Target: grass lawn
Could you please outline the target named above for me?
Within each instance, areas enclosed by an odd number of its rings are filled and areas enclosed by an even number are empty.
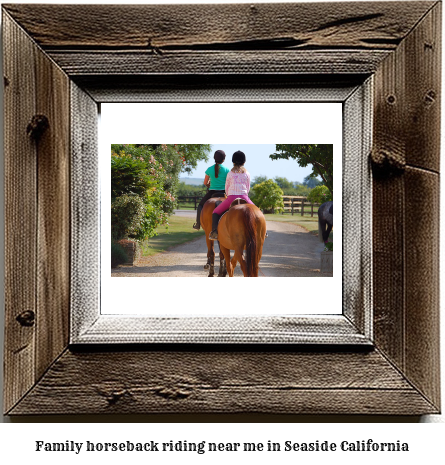
[[[203,230],[196,231],[192,228],[195,218],[180,217],[173,215],[169,217],[169,223],[168,227],[165,225],[157,228],[158,235],[142,243],[141,242],[142,254],[144,256],[150,256],[164,251],[170,247],[190,241],[204,234]]]

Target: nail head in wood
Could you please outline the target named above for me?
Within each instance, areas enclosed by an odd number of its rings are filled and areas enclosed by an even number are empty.
[[[48,118],[44,115],[34,115],[31,120],[27,127],[27,133],[32,139],[36,140],[40,139],[43,134],[49,126],[49,122]]]
[[[19,314],[16,318],[16,319],[22,326],[29,327],[33,326],[35,322],[35,314],[32,310],[28,310]]]
[[[403,154],[390,150],[380,149],[372,152],[370,157],[374,176],[379,177],[386,177],[398,175],[402,174],[405,170],[406,163]]]
[[[426,95],[424,100],[426,105],[430,105],[434,103],[436,99],[436,92],[433,90],[429,90]]]

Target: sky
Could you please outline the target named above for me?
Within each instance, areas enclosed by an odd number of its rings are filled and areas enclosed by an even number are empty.
[[[269,158],[270,154],[275,153],[275,144],[212,144],[212,149],[208,162],[200,161],[197,167],[189,177],[196,178],[204,178],[207,167],[213,165],[213,155],[216,150],[223,150],[226,154],[226,160],[223,164],[229,168],[233,166],[231,160],[232,156],[235,151],[240,150],[246,154],[246,161],[245,168],[249,171],[252,180],[257,176],[266,176],[271,179],[278,177],[284,177],[291,181],[303,182],[304,178],[312,172],[311,167],[300,168],[296,160],[273,160]],[[187,175],[183,173],[180,178],[187,177]]]

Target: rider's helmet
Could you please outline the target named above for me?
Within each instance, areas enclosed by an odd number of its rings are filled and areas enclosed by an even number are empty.
[[[233,154],[232,159],[232,163],[236,164],[237,165],[242,165],[245,163],[246,159],[246,158],[245,154],[241,151],[237,151]]]
[[[214,154],[214,159],[216,163],[223,163],[224,161],[226,156],[224,151],[222,150],[217,150]]]

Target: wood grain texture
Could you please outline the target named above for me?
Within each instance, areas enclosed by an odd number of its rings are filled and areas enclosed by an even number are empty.
[[[51,414],[64,413],[205,413],[362,413],[409,414],[432,412],[436,410],[406,382],[401,374],[397,371],[377,352],[363,353],[340,351],[313,353],[256,351],[252,352],[198,351],[105,352],[85,353],[66,353],[61,357],[22,403],[11,412],[16,415],[39,413]]]
[[[405,336],[405,369],[408,379],[436,405],[440,406],[440,356],[439,345],[431,342],[438,340],[440,326],[439,315],[440,311],[439,302],[439,201],[440,187],[438,174],[415,168],[408,167],[405,174],[405,220],[406,224],[405,241],[405,265],[406,301]]]
[[[92,325],[100,313],[100,232],[98,219],[100,215],[99,168],[98,139],[98,105],[81,89],[72,82],[70,84],[71,101],[70,116],[71,138],[71,209],[72,213],[71,234],[71,286],[70,343],[77,334],[83,332]]]
[[[69,78],[38,48],[35,57],[37,98],[36,99],[36,114],[45,116],[48,121],[48,127],[36,141],[37,155],[38,214],[37,237],[38,250],[37,261],[37,303],[36,376],[40,377],[52,362],[64,349],[68,343],[69,323],[70,269],[70,157]]]
[[[400,369],[404,369],[404,335],[405,315],[404,311],[405,303],[404,287],[403,232],[403,216],[404,194],[402,179],[373,179],[373,276],[374,342]]]
[[[62,69],[72,77],[87,75],[134,75],[173,74],[183,75],[184,73],[209,75],[214,74],[256,74],[273,73],[288,74],[292,73],[305,74],[364,74],[368,75],[376,71],[379,64],[390,52],[386,50],[357,50],[341,51],[329,50],[317,51],[293,50],[265,51],[167,51],[157,55],[151,51],[71,51],[49,51],[49,56],[55,60]]]
[[[6,411],[25,394],[66,346],[68,342],[69,294],[69,148],[69,109],[68,78],[29,38],[8,16],[4,15],[5,41],[10,47],[5,55],[5,74],[7,82],[5,97],[6,105],[12,109],[7,113],[16,120],[6,122],[5,154],[7,158],[6,181],[7,185],[6,204],[11,210],[6,212],[7,246],[9,262],[6,268],[7,283],[7,343],[9,358],[6,363],[8,370],[5,386],[13,391],[5,394]],[[19,323],[15,317],[25,311],[33,311],[32,325],[28,326]],[[49,126],[40,130],[34,126],[32,132],[30,123],[36,115],[47,120]]]
[[[36,148],[34,142],[27,136],[27,127],[35,112],[35,73],[33,62],[35,50],[34,46],[27,36],[7,15],[3,15],[4,71],[4,101],[5,107],[4,132],[5,180],[5,365],[4,409],[9,410],[35,383],[34,351],[36,327],[32,316],[21,325],[16,318],[24,312],[36,313],[36,234],[37,212],[36,178],[37,168]]]
[[[406,163],[415,166],[439,172],[440,168],[440,127],[441,105],[441,70],[442,4],[439,2],[406,39],[405,43],[406,63],[406,90],[404,98],[407,111],[405,117],[407,123],[406,148]]]
[[[235,46],[239,49],[269,48],[273,50],[290,47],[301,48],[365,48],[394,49],[434,4],[434,2],[369,2],[325,3],[322,8],[316,3],[273,4],[155,5],[34,5],[7,4],[3,6],[44,49],[83,47],[87,49],[136,48],[158,51],[168,48],[224,48]]]
[[[384,61],[376,74],[374,126],[374,143],[372,157],[380,166],[375,168],[374,191],[374,302],[375,342],[427,398],[439,405],[438,358],[438,346],[429,342],[437,338],[439,312],[438,297],[438,174],[440,157],[440,137],[439,122],[440,102],[438,89],[440,85],[440,32],[440,5],[438,3],[391,56]]]

